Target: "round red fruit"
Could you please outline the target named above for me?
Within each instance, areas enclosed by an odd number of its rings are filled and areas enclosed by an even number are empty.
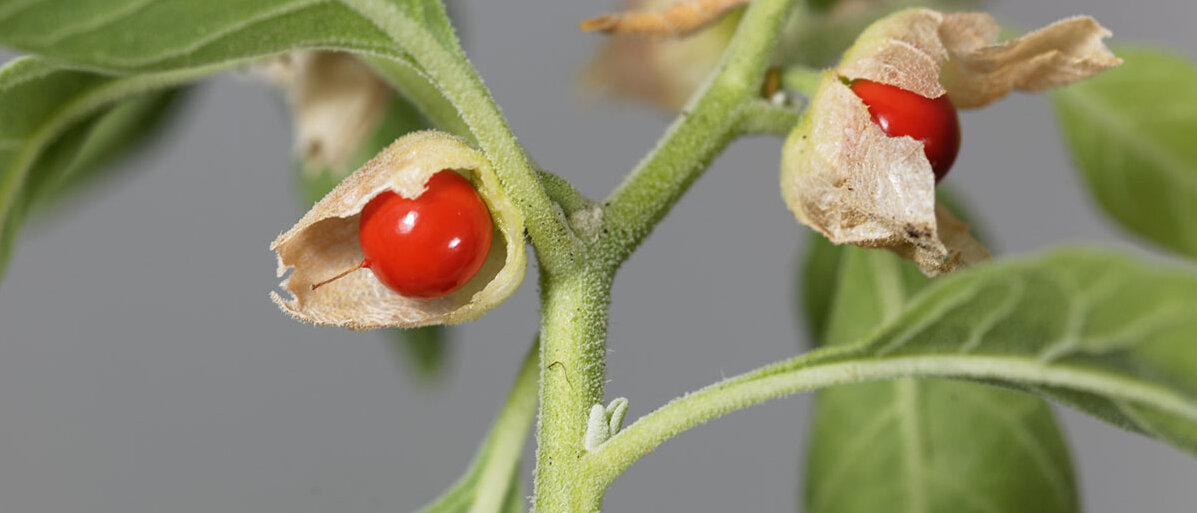
[[[430,178],[423,193],[414,199],[405,198],[392,191],[384,191],[372,199],[362,211],[359,229],[359,236],[364,259],[362,266],[369,268],[382,283],[395,292],[406,297],[429,298],[443,297],[461,288],[479,271],[485,261],[491,246],[493,225],[489,210],[469,180],[450,170],[442,170]]]
[[[957,156],[960,145],[960,128],[956,110],[946,95],[933,99],[890,85],[862,79],[851,81],[851,89],[868,107],[872,118],[886,134],[894,137],[909,136],[924,143],[924,152],[931,164],[937,182],[947,174]]]

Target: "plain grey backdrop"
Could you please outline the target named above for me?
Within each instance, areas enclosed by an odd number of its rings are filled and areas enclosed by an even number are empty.
[[[337,512],[408,512],[431,500],[466,468],[537,327],[534,270],[515,297],[477,322],[455,329],[450,377],[430,387],[402,371],[378,334],[302,326],[280,313],[266,296],[277,283],[268,243],[301,215],[292,175],[290,131],[283,104],[265,85],[228,74],[199,87],[155,146],[125,164],[126,171],[49,219],[26,226],[0,290],[0,511],[28,513]],[[610,332],[609,397],[628,396],[633,419],[688,390],[806,349],[792,289],[793,267],[808,235],[787,212],[777,190],[780,140],[760,137],[734,143],[623,269],[616,282]],[[614,2],[462,1],[467,50],[532,156],[594,197],[603,197],[654,142],[668,118],[641,106],[579,100],[575,75],[601,40],[575,32],[576,21],[615,7]],[[964,149],[949,180],[971,203],[1003,255],[1024,254],[1066,242],[1130,247],[1131,242],[1095,210],[1062,148],[1047,98],[1016,94],[983,111],[963,113]],[[748,409],[686,433],[632,467],[607,496],[606,511],[796,511],[811,397],[801,396]],[[1189,512],[1197,506],[1197,461],[1162,444],[1061,409],[1088,512]],[[1031,28],[1077,13],[1092,13],[1115,33],[1114,43],[1153,42],[1197,58],[1197,4],[1186,0],[1006,0],[991,7],[1002,20]]]

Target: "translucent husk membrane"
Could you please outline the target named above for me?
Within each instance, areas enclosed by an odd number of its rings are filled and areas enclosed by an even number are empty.
[[[867,28],[845,54],[839,66],[825,73],[798,126],[790,133],[783,150],[781,182],[783,196],[796,218],[836,243],[888,249],[914,261],[929,277],[989,258],[987,251],[968,234],[968,227],[935,202],[935,178],[921,143],[909,137],[889,137],[870,118],[867,107],[845,82],[860,78],[896,86],[932,99],[946,94],[959,109],[985,106],[1014,90],[1041,91],[1085,78],[1121,63],[1101,42],[1110,33],[1089,17],[1069,18],[1005,43],[996,43],[1000,27],[985,13],[941,13],[927,9],[907,9],[883,18]]]
[[[401,137],[337,186],[302,217],[296,225],[273,241],[271,249],[277,252],[279,277],[294,269],[280,286],[291,295],[288,299],[273,291],[270,296],[283,310],[301,321],[360,329],[459,323],[477,318],[509,297],[521,284],[526,266],[522,214],[503,192],[496,175],[483,155],[455,137],[437,131],[423,131]],[[490,209],[496,232],[486,261],[476,276],[462,288],[444,297],[431,299],[410,298],[399,295],[379,282],[369,269],[360,269],[314,290],[311,286],[358,265],[363,257],[357,235],[361,211],[370,200],[384,190],[391,190],[409,199],[421,195],[430,176],[447,168],[471,180]]]

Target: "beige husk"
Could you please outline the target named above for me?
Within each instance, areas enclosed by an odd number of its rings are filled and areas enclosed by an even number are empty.
[[[278,276],[283,277],[293,267],[291,274],[280,286],[293,296],[288,300],[273,291],[270,296],[284,311],[305,322],[365,329],[459,323],[477,318],[510,296],[522,282],[526,265],[522,216],[504,193],[495,174],[484,156],[459,139],[441,132],[423,131],[400,138],[346,179],[307,212],[294,227],[277,238],[270,246],[278,255]],[[325,280],[357,265],[363,258],[357,234],[361,209],[377,194],[388,189],[408,198],[420,196],[430,176],[444,169],[451,169],[470,179],[490,208],[496,232],[489,255],[480,272],[461,289],[441,298],[421,299],[404,297],[388,289],[367,269],[360,269],[313,291],[311,285]]]
[[[968,108],[986,105],[1017,89],[1036,91],[1086,78],[1121,63],[1100,41],[1110,33],[1090,18],[1071,18],[1003,44],[995,44],[999,28],[986,13],[944,14],[926,9],[908,9],[883,18],[864,31],[838,67],[825,73],[800,123],[788,137],[783,152],[781,184],[783,197],[799,221],[817,230],[834,243],[889,249],[915,261],[925,274],[933,276],[989,258],[987,251],[968,234],[968,227],[935,203],[935,176],[919,142],[909,137],[888,137],[871,118],[867,108],[844,81],[864,79],[890,84],[934,99],[946,93],[957,107]]]
[[[680,109],[716,66],[735,30],[740,16],[733,13],[709,24],[683,38],[662,39],[638,37],[609,37],[599,52],[584,71],[580,81],[586,90],[597,93],[642,100],[671,111]],[[629,0],[623,3],[627,11],[650,11],[668,8],[673,2],[669,0]]]
[[[302,51],[264,62],[256,66],[256,71],[283,89],[286,93],[293,113],[295,130],[295,150],[304,162],[323,166],[306,166],[307,169],[347,169],[354,155],[380,123],[391,92],[388,86],[364,63],[349,53],[325,51]]]

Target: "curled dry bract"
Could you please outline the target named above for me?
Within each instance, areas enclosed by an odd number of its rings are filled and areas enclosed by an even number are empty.
[[[925,274],[935,275],[988,258],[988,253],[968,233],[968,227],[935,203],[935,178],[920,142],[908,137],[889,137],[871,119],[867,107],[844,82],[860,78],[890,84],[934,99],[947,93],[958,108],[983,107],[1016,89],[1036,91],[1086,78],[1121,63],[1100,41],[1110,33],[1090,18],[1080,17],[1059,22],[1006,43],[997,44],[998,26],[986,13],[944,14],[926,9],[909,9],[879,20],[864,31],[837,68],[826,72],[799,125],[790,134],[783,149],[782,195],[798,220],[824,234],[831,242],[890,249],[916,262]]]
[[[273,291],[270,296],[284,311],[305,322],[361,329],[389,327],[407,327],[464,322],[478,317],[514,293],[524,277],[526,257],[523,241],[523,219],[516,206],[505,195],[494,172],[483,155],[459,139],[440,132],[423,131],[400,138],[346,179],[307,212],[294,227],[277,238],[270,247],[279,255],[278,275],[282,277],[293,267],[291,274],[280,286],[292,295],[288,300]],[[487,260],[476,276],[462,288],[444,297],[432,299],[406,298],[387,288],[367,269],[360,269],[314,290],[311,286],[357,265],[363,258],[358,237],[360,212],[371,199],[384,190],[392,190],[404,197],[413,198],[423,193],[428,178],[444,169],[451,169],[470,179],[490,209],[496,232]]]

